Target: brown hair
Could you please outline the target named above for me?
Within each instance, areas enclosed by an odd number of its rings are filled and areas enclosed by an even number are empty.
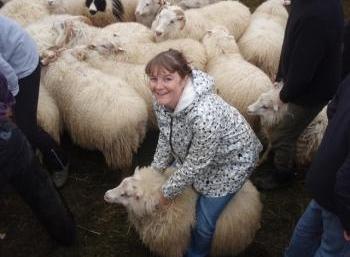
[[[189,76],[191,76],[192,70],[188,62],[184,56],[180,51],[172,49],[168,50],[160,53],[150,60],[146,66],[145,71],[148,76],[151,76],[155,71],[163,68],[164,69],[172,73],[177,71],[181,78],[183,78],[188,75]]]

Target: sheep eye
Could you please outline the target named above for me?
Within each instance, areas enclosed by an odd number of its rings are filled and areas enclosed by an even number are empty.
[[[174,22],[174,20],[171,20],[170,23],[173,24]]]
[[[150,4],[148,3],[146,3],[147,8]]]

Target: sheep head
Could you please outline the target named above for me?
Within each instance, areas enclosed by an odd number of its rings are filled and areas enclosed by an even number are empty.
[[[261,123],[265,126],[272,127],[279,123],[282,118],[287,112],[287,104],[282,104],[279,98],[279,94],[281,90],[283,83],[276,83],[274,88],[266,92],[261,94],[257,101],[250,105],[247,109],[249,115],[256,115],[260,116]]]
[[[135,14],[136,18],[139,17],[151,16],[155,16],[161,7],[165,5],[166,4],[165,0],[140,0],[135,10]]]
[[[165,5],[162,9],[157,15],[155,19],[152,24],[151,28],[154,34],[155,40],[157,42],[165,40],[170,33],[176,33],[177,31],[181,31],[184,27],[186,23],[186,20],[185,13],[180,7],[176,6],[171,6]]]
[[[162,185],[165,181],[165,176],[156,171],[151,168],[144,168],[140,169],[136,168],[135,173],[133,176],[125,178],[120,184],[119,186],[106,192],[104,198],[106,202],[111,203],[116,203],[121,204],[130,212],[136,215],[141,217],[147,214],[154,212],[157,208],[161,194],[160,190]]]
[[[206,50],[209,59],[223,54],[239,54],[239,50],[237,44],[233,35],[229,34],[229,32],[226,27],[222,26],[216,26],[210,30],[208,30],[204,37],[203,36],[202,42]]]

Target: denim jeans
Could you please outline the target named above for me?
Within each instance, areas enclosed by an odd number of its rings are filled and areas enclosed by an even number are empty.
[[[303,214],[295,228],[289,247],[285,251],[285,257],[350,257],[350,242],[345,241],[343,234],[344,230],[337,216],[321,207],[316,201],[312,200]]]
[[[196,224],[192,232],[191,242],[189,247],[185,255],[187,257],[204,257],[209,255],[211,248],[211,244],[213,236],[215,231],[216,223],[221,213],[227,204],[232,198],[234,194],[229,194],[222,197],[208,197],[200,195],[197,201],[196,210]]]

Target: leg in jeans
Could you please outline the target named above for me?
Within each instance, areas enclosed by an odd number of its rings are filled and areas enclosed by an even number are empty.
[[[67,158],[62,150],[49,134],[37,126],[37,109],[40,79],[40,63],[35,71],[30,75],[19,80],[19,92],[16,98],[16,104],[14,108],[16,123],[26,136],[34,148],[38,147],[44,157],[45,164],[52,170],[62,170],[67,164]]]
[[[344,230],[340,221],[337,216],[321,207],[320,208],[322,209],[323,231],[321,243],[314,257],[346,257],[350,256],[350,242],[345,241],[343,234]]]
[[[299,220],[295,228],[289,245],[285,253],[285,257],[313,257],[319,246],[320,246],[323,229],[322,216],[322,211],[317,203],[313,200],[312,200],[302,216]]]
[[[196,210],[196,224],[194,229],[192,232],[191,243],[186,253],[185,257],[204,257],[209,255],[211,248],[211,244],[212,240],[215,230],[217,220],[223,210],[227,204],[232,198],[234,194],[230,194],[222,197],[208,197],[200,195],[197,201]]]
[[[28,141],[20,130],[12,122],[0,123],[0,185],[4,185],[9,182],[16,190],[33,211],[52,237],[62,244],[69,245],[73,243],[76,235],[75,224],[71,214],[53,185],[47,173],[41,169],[38,163],[33,157],[33,153]]]

